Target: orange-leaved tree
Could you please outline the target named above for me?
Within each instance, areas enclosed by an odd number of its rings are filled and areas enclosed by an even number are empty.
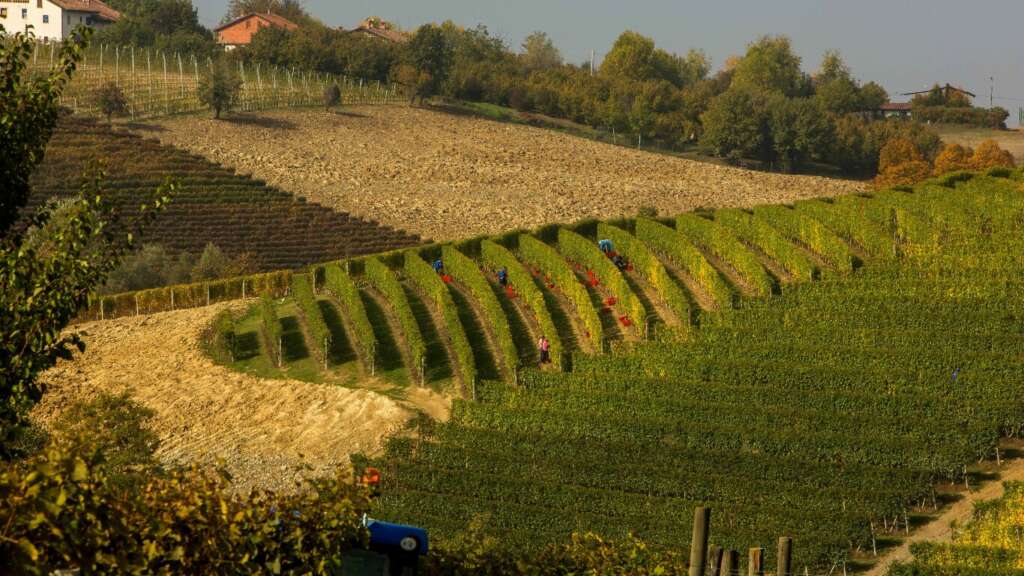
[[[1015,167],[1015,160],[1011,153],[1001,148],[996,141],[990,139],[981,143],[975,151],[971,159],[972,168],[976,170],[984,170],[995,167],[1004,167],[1011,168]]]
[[[934,174],[939,175],[951,172],[963,170],[971,170],[973,166],[972,160],[973,150],[968,147],[961,146],[960,144],[947,144],[935,159],[934,168]]]
[[[904,138],[893,138],[882,147],[879,158],[879,172],[874,181],[875,188],[880,189],[901,185],[912,185],[929,177],[932,171],[932,166],[924,158],[913,142]]]

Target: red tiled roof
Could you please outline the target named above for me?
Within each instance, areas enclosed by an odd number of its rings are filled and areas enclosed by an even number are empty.
[[[884,111],[908,111],[912,109],[912,103],[886,103],[879,108]]]
[[[220,26],[213,30],[216,32],[223,30],[252,17],[256,17],[264,20],[274,25],[291,30],[297,29],[298,25],[279,15],[272,13],[254,13],[244,15]]]
[[[364,26],[361,26],[348,32],[350,34],[362,33],[397,43],[401,43],[407,41],[407,36],[403,33],[398,31]]]
[[[102,18],[112,21],[116,21],[120,19],[121,13],[105,4],[99,0],[51,0],[54,4],[63,9],[73,11],[86,12],[98,15]]]

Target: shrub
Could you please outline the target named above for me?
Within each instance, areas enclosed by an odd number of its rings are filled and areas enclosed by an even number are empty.
[[[518,246],[522,260],[534,266],[546,276],[545,282],[552,289],[560,289],[574,306],[587,333],[586,337],[594,344],[598,351],[603,351],[604,343],[603,327],[589,293],[563,257],[555,249],[527,233],[519,236]]]
[[[155,453],[160,443],[158,436],[150,429],[149,424],[155,412],[132,400],[126,391],[116,395],[102,392],[94,398],[74,403],[61,414],[52,427],[52,436],[55,442],[77,454],[86,454],[93,450],[101,452],[104,459],[97,465],[102,467],[113,483],[125,487],[143,484],[158,465]]]
[[[364,303],[357,287],[350,276],[339,263],[332,263],[325,266],[325,288],[335,296],[343,305],[346,314],[353,327],[357,344],[361,350],[360,356],[364,362],[364,368],[373,374],[376,366],[378,346],[377,338],[366,311]]]
[[[1014,158],[1010,152],[1003,150],[995,140],[990,139],[981,143],[975,151],[971,159],[971,165],[973,169],[981,171],[994,167],[1014,168],[1016,164]]]
[[[784,206],[770,205],[757,207],[753,210],[754,214],[761,217],[789,238],[799,242],[811,249],[840,272],[848,272],[852,270],[852,254],[849,248],[841,238],[815,219]]]
[[[426,354],[426,348],[422,334],[404,289],[392,270],[375,257],[365,260],[364,268],[365,276],[374,287],[381,292],[391,305],[401,326],[409,350],[413,365],[410,369],[420,371],[421,384],[424,378],[423,369],[423,364]]]
[[[419,286],[433,303],[443,317],[451,343],[455,353],[459,373],[464,386],[475,386],[477,374],[474,356],[455,304],[447,286],[427,263],[413,250],[405,254],[405,271],[409,278]]]
[[[274,303],[271,297],[264,295],[260,299],[259,310],[261,325],[261,333],[265,341],[268,353],[274,365],[280,367],[282,363],[282,348],[281,350],[282,331],[280,323]]]
[[[332,83],[331,85],[325,88],[323,98],[325,108],[329,110],[329,109],[340,105],[342,100],[342,94],[341,89],[336,83]]]
[[[508,319],[490,284],[475,262],[450,245],[446,245],[441,248],[446,271],[465,286],[480,305],[484,316],[490,327],[503,363],[507,367],[510,379],[518,364],[518,352],[513,341]]]
[[[243,81],[225,59],[214,64],[210,70],[201,77],[198,89],[198,96],[200,103],[214,110],[214,117],[220,119],[222,112],[230,112],[236,103],[240,93]]]
[[[660,248],[666,247],[652,243],[645,243],[640,232],[641,222],[652,222],[648,220],[639,220],[637,224],[637,237],[617,227],[603,223],[598,223],[598,235],[602,238],[607,238],[612,241],[617,251],[624,255],[634,267],[634,269],[656,289],[669,308],[680,320],[684,330],[689,326],[691,318],[690,302],[682,288],[669,274],[664,265],[655,254],[655,250],[664,253]],[[670,239],[683,240],[671,231]]]
[[[212,336],[210,344],[210,351],[212,356],[224,363],[233,362],[235,355],[235,324],[232,312],[226,309],[220,312],[214,320],[212,328]]]
[[[316,300],[311,283],[311,276],[307,274],[294,274],[292,278],[292,295],[297,303],[309,331],[309,336],[313,339],[312,346],[322,363],[326,366],[328,358],[328,352],[331,339],[331,334],[328,329]]]
[[[934,165],[934,174],[939,175],[962,170],[968,170],[972,168],[972,160],[973,150],[964,147],[959,144],[949,144],[944,147],[942,151],[936,158]]]
[[[932,173],[933,170],[930,164],[921,160],[912,160],[890,166],[876,177],[873,182],[876,189],[892,188],[898,186],[912,186],[927,179]]]
[[[753,253],[727,228],[720,223],[706,219],[695,214],[683,214],[676,219],[676,231],[694,244],[701,247],[721,259],[735,270],[743,279],[757,298],[771,294],[772,286],[771,278]]]
[[[715,212],[715,220],[728,227],[746,242],[757,247],[781,266],[798,281],[807,281],[813,279],[815,272],[815,265],[792,244],[764,220],[737,209],[723,209]]]
[[[360,517],[371,508],[367,492],[353,486],[345,469],[332,478],[311,480],[303,489],[287,494],[252,491],[241,492],[231,486],[226,474],[212,474],[194,470],[172,470],[161,474],[151,467],[141,466],[137,489],[126,490],[103,458],[111,458],[95,447],[69,447],[56,443],[28,460],[0,467],[0,509],[9,511],[0,553],[6,571],[18,574],[47,574],[72,567],[86,574],[148,573],[208,574],[223,573],[228,565],[234,573],[339,573],[342,557],[350,548],[366,548],[369,539]],[[132,445],[145,444],[149,436],[122,437]],[[124,433],[135,427],[122,424]]]
[[[122,89],[114,81],[109,81],[98,87],[95,97],[96,103],[100,110],[107,119],[109,125],[112,121],[112,117],[124,115],[129,110],[129,103]]]
[[[880,173],[884,172],[891,167],[900,164],[913,161],[923,161],[922,155],[913,142],[905,138],[898,137],[887,141],[880,151],[878,164]]]
[[[572,260],[586,268],[589,273],[593,273],[596,281],[604,283],[610,293],[617,298],[619,304],[634,325],[634,331],[642,331],[646,325],[647,313],[643,304],[636,295],[617,266],[597,247],[596,243],[570,230],[559,228],[558,233],[558,241],[559,251],[568,259]]]
[[[512,253],[502,246],[490,240],[485,239],[481,244],[481,257],[484,264],[496,270],[505,267],[508,273],[508,283],[518,294],[533,312],[543,335],[548,338],[550,345],[550,356],[552,364],[560,371],[563,367],[563,349],[561,341],[542,292],[536,285],[526,268],[522,264]]]

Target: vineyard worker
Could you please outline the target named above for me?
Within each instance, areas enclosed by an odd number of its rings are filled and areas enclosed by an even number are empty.
[[[444,274],[444,265],[442,260],[443,259],[439,258],[433,262],[433,267],[434,271],[438,274]]]
[[[508,286],[508,272],[506,267],[502,267],[497,273],[497,278],[500,284],[503,288]]]
[[[613,245],[611,240],[607,239],[601,239],[598,243],[599,249],[606,255],[610,254],[613,250]]]
[[[541,336],[538,342],[538,346],[540,354],[540,365],[550,363],[550,343],[545,335],[541,335]]]

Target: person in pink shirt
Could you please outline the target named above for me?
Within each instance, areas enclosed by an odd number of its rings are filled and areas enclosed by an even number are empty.
[[[542,334],[538,342],[538,346],[540,354],[540,364],[542,365],[550,362],[550,341]]]

